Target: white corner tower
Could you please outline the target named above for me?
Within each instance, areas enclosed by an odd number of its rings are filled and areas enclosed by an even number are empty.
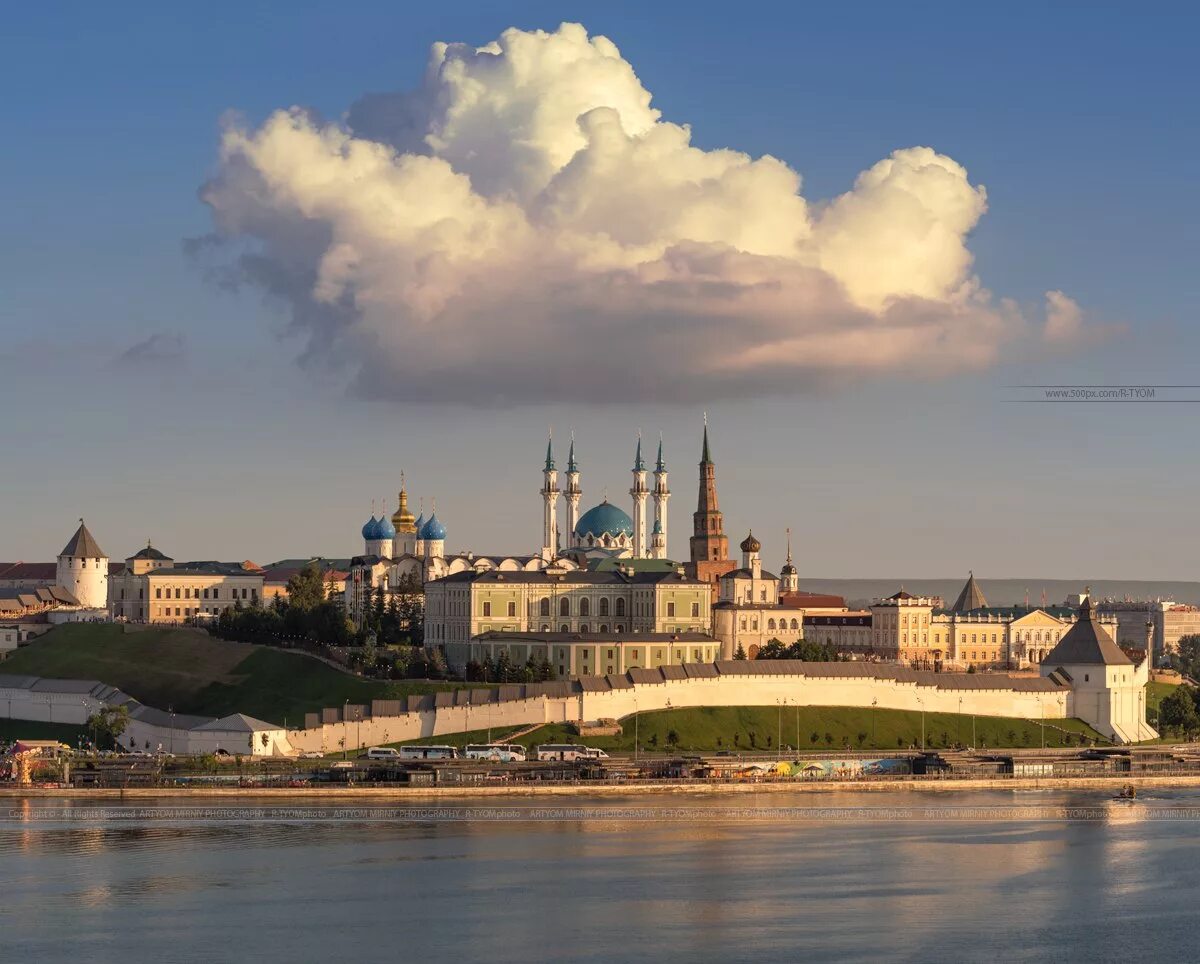
[[[633,485],[629,491],[633,501],[633,558],[639,559],[648,557],[646,514],[646,505],[649,492],[647,485],[647,474],[641,448],[641,438],[639,434],[633,469]]]
[[[108,582],[109,560],[80,517],[78,529],[59,555],[56,568],[56,583],[69,591],[83,607],[94,609],[106,609],[108,602]]]
[[[654,474],[655,482],[653,491],[654,507],[654,538],[652,539],[651,556],[657,559],[667,559],[667,534],[668,528],[667,503],[671,494],[668,485],[668,475],[663,455],[663,442],[660,434],[656,464]]]
[[[541,492],[544,504],[543,537],[541,555],[546,562],[553,560],[558,554],[557,538],[558,534],[556,507],[560,492],[557,481],[557,472],[552,452],[552,438],[548,438],[545,464],[543,469],[544,483]]]
[[[565,493],[567,505],[567,535],[568,545],[573,545],[574,541],[576,528],[579,521],[579,507],[582,495],[582,490],[580,484],[580,474],[575,457],[574,446],[574,438],[572,433],[570,444],[566,477],[567,483]]]

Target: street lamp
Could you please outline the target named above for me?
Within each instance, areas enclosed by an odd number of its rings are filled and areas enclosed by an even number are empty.
[[[781,759],[781,731],[782,709],[782,700],[777,700],[778,705],[777,708],[778,712],[777,727],[777,738],[776,742],[777,754],[777,759]]]
[[[637,693],[635,688],[633,696],[635,709],[634,719],[635,723],[635,763],[638,759],[639,749],[639,728],[638,705]]]
[[[921,750],[925,751],[925,715],[924,704],[922,698],[916,697],[917,701],[921,707]]]

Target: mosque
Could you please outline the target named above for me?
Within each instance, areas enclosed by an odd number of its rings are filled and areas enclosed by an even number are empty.
[[[582,512],[583,491],[574,438],[570,444],[561,486],[552,440],[548,440],[542,471],[542,523],[538,550],[529,555],[446,553],[447,529],[432,503],[429,517],[412,515],[402,474],[397,511],[391,516],[371,517],[361,528],[364,552],[350,561],[350,576],[346,584],[346,608],[357,619],[368,591],[402,592],[459,574],[521,573],[560,577],[573,572],[578,580],[584,573],[667,574],[708,585],[715,601],[720,576],[737,567],[729,555],[722,514],[718,508],[714,467],[710,454],[706,418],[703,435],[698,500],[689,541],[689,560],[675,562],[668,555],[668,505],[671,494],[661,438],[652,469],[648,467],[639,435],[631,470],[631,513],[605,499]],[[559,499],[565,500],[565,540],[559,514]]]
[[[659,443],[651,487],[639,436],[632,469],[632,516],[606,499],[580,513],[583,492],[574,439],[570,443],[565,474],[565,487],[560,487],[552,440],[548,441],[542,475],[543,521],[539,552],[530,555],[448,554],[446,548],[447,530],[432,504],[428,519],[423,511],[414,518],[402,474],[397,510],[391,515],[372,516],[360,529],[365,552],[354,560],[358,565],[372,570],[371,584],[394,587],[412,579],[423,583],[468,570],[536,571],[552,567],[565,571],[593,568],[607,560],[657,560],[661,566],[667,566],[667,506],[670,493],[661,439]],[[563,542],[558,513],[559,497],[565,498],[567,539]],[[653,501],[652,519],[647,507]]]

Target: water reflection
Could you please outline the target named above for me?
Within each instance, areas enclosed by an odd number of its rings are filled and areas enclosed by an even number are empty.
[[[518,961],[551,957],[578,961],[791,959],[818,954],[825,960],[1003,960],[1129,956],[1176,957],[1189,948],[1191,894],[1200,877],[1189,824],[1151,821],[1134,808],[1113,803],[1102,821],[899,819],[729,818],[730,798],[696,798],[692,817],[647,821],[573,819],[533,822],[278,819],[229,821],[181,813],[166,818],[74,823],[52,817],[67,801],[15,801],[0,826],[0,869],[8,886],[0,911],[6,948],[49,961],[85,953],[90,962],[146,957],[204,961],[249,957],[409,959],[449,957]],[[734,801],[765,806],[886,808],[1032,804],[1110,807],[1105,795],[996,793],[917,798],[915,794],[766,795]],[[680,807],[681,797],[624,801],[633,807]],[[1180,792],[1144,806],[1197,803],[1200,794]],[[611,807],[611,799],[580,799],[569,805]]]

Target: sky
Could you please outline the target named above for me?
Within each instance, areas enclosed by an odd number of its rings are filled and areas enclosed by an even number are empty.
[[[5,409],[0,561],[52,559],[82,516],[114,559],[152,541],[179,560],[352,555],[373,503],[393,509],[402,469],[413,499],[436,500],[451,550],[526,553],[540,545],[540,469],[549,430],[561,455],[574,430],[587,506],[607,495],[625,507],[636,435],[663,440],[672,482],[670,554],[685,555],[705,411],[731,545],[753,527],[768,565],[780,565],[787,526],[801,577],[995,577],[1191,579],[1199,567],[1193,529],[1197,403],[1039,404],[1029,384],[1196,385],[1199,204],[1194,186],[1196,65],[1189,45],[1200,16],[1186,5],[970,5],[486,4],[216,4],[118,9],[68,3],[13,11],[0,42],[0,79],[7,94],[0,179],[0,399]],[[1160,389],[1159,399],[1200,398],[1200,390]]]

